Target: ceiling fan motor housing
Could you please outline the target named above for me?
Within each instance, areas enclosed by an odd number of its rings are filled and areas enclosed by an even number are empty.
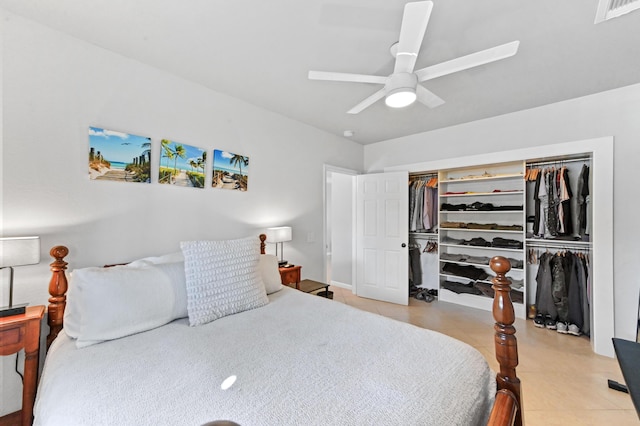
[[[406,106],[412,103],[416,98],[417,77],[415,74],[403,72],[404,73],[395,73],[390,76],[385,84],[386,97],[385,102],[388,106],[397,108]]]
[[[397,73],[390,75],[385,85],[385,90],[389,93],[398,89],[415,90],[417,85],[417,76],[412,73]]]

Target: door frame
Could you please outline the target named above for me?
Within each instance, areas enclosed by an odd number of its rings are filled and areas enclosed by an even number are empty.
[[[362,174],[355,170],[340,167],[327,164],[323,164],[323,278],[326,283],[340,287],[351,289],[353,294],[356,294],[355,256],[355,202],[355,176]],[[331,219],[331,206],[329,202],[332,193],[331,176],[332,173],[337,173],[352,176],[354,177],[352,184],[352,212],[351,222],[352,254],[351,259],[352,263],[351,274],[351,287],[331,283],[331,265],[330,261],[331,233],[332,226]]]
[[[554,144],[529,147],[505,151],[443,159],[383,168],[385,172],[404,170],[410,173],[425,170],[442,170],[487,164],[493,164],[514,161],[534,161],[547,158],[583,154],[591,154],[592,158],[591,179],[591,190],[593,222],[592,240],[594,244],[592,248],[592,278],[598,285],[593,285],[592,304],[593,320],[591,334],[591,346],[595,353],[610,357],[615,356],[611,338],[615,336],[613,253],[613,218],[613,172],[614,136],[606,136],[597,138]],[[594,174],[598,179],[593,179]]]

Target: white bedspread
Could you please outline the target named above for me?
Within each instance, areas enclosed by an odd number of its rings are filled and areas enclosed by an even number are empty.
[[[220,319],[200,327],[189,327],[186,318],[144,333],[80,349],[63,333],[56,339],[47,357],[38,392],[35,410],[35,425],[201,425],[212,420],[232,420],[244,426],[258,425],[478,425],[486,423],[495,392],[495,376],[479,352],[467,345],[444,335],[369,313],[324,298],[286,288],[269,296],[270,303],[263,307]],[[238,377],[228,390],[221,390],[222,381],[233,375]]]

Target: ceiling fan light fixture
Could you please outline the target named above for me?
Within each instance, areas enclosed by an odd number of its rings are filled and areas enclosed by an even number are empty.
[[[412,104],[416,101],[417,96],[415,90],[412,88],[398,88],[392,90],[386,95],[385,102],[387,106],[394,108],[402,108]]]

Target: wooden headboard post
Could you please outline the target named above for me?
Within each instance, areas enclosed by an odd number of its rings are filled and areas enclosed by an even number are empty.
[[[64,311],[66,304],[66,293],[68,288],[68,284],[65,272],[67,268],[67,263],[63,259],[68,255],[69,251],[67,247],[63,246],[55,246],[50,251],[50,255],[55,258],[54,262],[50,264],[50,269],[52,273],[49,285],[49,292],[51,296],[48,300],[49,301],[48,310],[48,323],[50,331],[47,337],[46,345],[48,349],[55,338],[63,327],[63,321]]]
[[[266,234],[261,234],[259,235],[260,243],[260,251],[261,255],[264,255],[265,253],[266,244],[265,242],[267,237]]]
[[[515,312],[510,295],[511,289],[511,281],[505,276],[512,267],[507,259],[501,256],[491,258],[490,265],[491,269],[496,273],[496,277],[492,280],[495,293],[493,304],[493,310],[495,335],[494,340],[496,357],[500,367],[500,372],[496,375],[497,389],[511,392],[517,403],[514,425],[519,426],[523,425],[523,415],[520,379],[516,375],[516,368],[518,361],[517,340],[515,336],[516,329],[512,326],[515,321]]]

